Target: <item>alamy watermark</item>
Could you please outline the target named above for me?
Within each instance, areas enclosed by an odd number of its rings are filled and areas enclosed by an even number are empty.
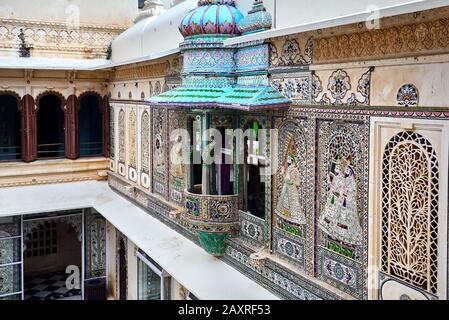
[[[240,165],[247,164],[259,166],[261,175],[274,175],[278,169],[278,129],[266,129],[250,128],[245,130],[239,129],[230,129],[220,130],[213,128],[202,130],[200,121],[194,121],[192,131],[184,129],[179,129],[173,130],[170,134],[170,140],[172,143],[169,153],[170,162],[173,166],[186,165],[219,165],[223,164],[230,165]],[[156,141],[156,149],[161,148],[161,144]]]

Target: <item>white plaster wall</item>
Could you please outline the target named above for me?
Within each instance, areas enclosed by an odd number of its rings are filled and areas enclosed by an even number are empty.
[[[128,238],[128,271],[127,269],[128,275],[128,281],[127,300],[138,300],[137,282],[138,277],[137,272],[137,258],[136,251],[137,253],[137,248],[134,243],[132,243]]]
[[[438,297],[443,300],[447,299],[447,243],[447,210],[448,202],[447,198],[448,190],[448,166],[449,144],[447,138],[449,130],[448,121],[432,120],[389,118],[372,117],[370,125],[370,175],[369,226],[369,277],[368,281],[369,299],[374,300],[379,299],[378,276],[378,270],[380,270],[381,239],[382,197],[382,172],[383,156],[386,146],[393,137],[400,132],[410,130],[423,136],[431,143],[438,158],[439,179],[439,189],[440,195],[439,199],[438,234]],[[390,299],[396,299],[406,292],[405,287],[393,282],[392,290],[389,294]],[[415,293],[416,297],[422,294]]]
[[[108,298],[113,299],[117,298],[116,276],[117,270],[116,265],[117,267],[116,258],[117,260],[116,234],[116,230],[114,226],[110,222],[106,221],[106,229],[107,233],[106,235],[107,251],[106,255],[107,263],[107,274],[108,286],[107,290]]]
[[[341,0],[337,1],[329,0],[316,0],[312,1],[308,0],[265,0],[264,2],[266,6],[270,11],[274,9],[274,3],[276,10],[276,28],[285,28],[285,27],[338,17],[352,14],[362,12],[375,10],[377,6],[379,8],[386,7],[408,3],[414,1],[406,0]]]
[[[117,63],[177,48],[183,39],[178,30],[178,25],[186,13],[197,6],[197,0],[184,0],[158,17],[149,18],[141,21],[120,35],[113,43],[113,53],[112,60]],[[281,28],[344,16],[357,13],[375,10],[381,8],[404,4],[413,1],[407,0],[343,0],[339,1],[321,0],[264,0],[265,6],[274,18],[274,27]],[[237,0],[237,7],[245,16],[252,7],[253,0]],[[167,9],[173,0],[165,0]]]
[[[112,43],[112,61],[116,63],[138,58],[165,51],[176,49],[183,40],[183,38],[178,29],[178,27],[182,19],[191,9],[196,7],[197,0],[187,0],[165,12],[161,16],[148,18],[141,21],[118,36]]]
[[[372,74],[371,103],[374,106],[397,106],[396,98],[399,88],[405,84],[412,84],[417,87],[419,94],[419,106],[426,107],[447,107],[449,104],[449,63],[435,63],[431,64],[424,64],[397,66],[389,66],[377,67]]]
[[[74,18],[78,16],[81,24],[89,24],[109,26],[130,26],[138,11],[138,0],[105,0],[101,1],[83,0],[34,0],[30,1],[24,0],[1,0],[0,5],[0,18],[22,19],[55,22],[70,22]]]

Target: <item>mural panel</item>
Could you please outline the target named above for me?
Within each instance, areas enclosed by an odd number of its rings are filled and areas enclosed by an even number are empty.
[[[367,211],[368,163],[368,143],[367,139],[368,129],[366,124],[334,121],[318,121],[318,159],[317,230],[317,272],[319,278],[356,297],[361,298],[367,294],[364,285],[366,275],[363,270],[367,270],[367,227],[368,215]]]
[[[128,155],[128,178],[132,181],[136,183],[138,179],[137,174],[137,151],[138,153],[137,146],[137,113],[134,108],[130,110],[129,115],[128,122],[129,120],[128,127],[128,147],[127,151]]]
[[[152,142],[153,164],[153,192],[159,194],[168,200],[168,172],[169,168],[168,161],[168,153],[167,149],[169,144],[167,141],[167,110],[164,108],[154,108],[152,111],[153,127]]]
[[[170,183],[169,190],[170,200],[179,204],[183,204],[183,198],[184,190],[186,187],[186,167],[183,163],[183,159],[186,152],[186,148],[188,147],[188,142],[182,140],[182,137],[177,137],[174,142],[170,137],[169,150],[170,150],[169,159],[172,158],[174,162],[170,162],[169,179]],[[186,116],[185,112],[179,111],[170,111],[169,114],[170,133],[177,129],[186,128]]]
[[[278,169],[274,177],[273,190],[274,227],[273,242],[274,252],[303,269],[307,269],[308,273],[313,273],[314,231],[314,164],[313,123],[303,118],[283,120],[276,118],[275,128],[279,130]]]
[[[119,146],[119,166],[118,171],[119,169],[119,174],[123,176],[126,174],[125,166],[126,160],[126,153],[125,132],[125,113],[124,109],[120,109],[118,117],[118,136],[119,142],[118,140]]]

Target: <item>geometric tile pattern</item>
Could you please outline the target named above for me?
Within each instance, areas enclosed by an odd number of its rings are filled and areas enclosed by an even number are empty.
[[[25,293],[24,300],[58,300],[68,298],[73,298],[77,296],[81,296],[81,289],[68,289],[65,282],[69,275],[62,272],[54,273],[37,275],[29,278],[25,283]]]

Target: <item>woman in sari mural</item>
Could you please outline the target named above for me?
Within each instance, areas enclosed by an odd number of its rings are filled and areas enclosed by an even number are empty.
[[[179,136],[176,141],[171,151],[171,172],[174,177],[179,177],[177,178],[183,177],[184,173],[183,172],[183,162],[184,160],[183,155],[183,151],[182,138],[183,137]]]
[[[300,191],[301,183],[300,171],[297,167],[297,162],[294,153],[289,152],[287,160],[287,168],[283,167],[281,173],[284,178],[284,183],[278,201],[276,212],[281,218],[293,223],[301,225],[306,224],[306,220],[305,216],[301,190]]]
[[[162,171],[165,169],[164,152],[162,144],[162,139],[160,135],[158,134],[156,138],[155,144],[156,150],[155,155],[156,169],[160,171]]]
[[[334,238],[347,244],[358,245],[362,244],[362,230],[359,219],[357,209],[357,188],[354,170],[351,164],[351,158],[340,157],[340,160],[332,164],[328,179],[329,190],[327,195],[327,199],[319,221],[319,225],[322,231]]]

